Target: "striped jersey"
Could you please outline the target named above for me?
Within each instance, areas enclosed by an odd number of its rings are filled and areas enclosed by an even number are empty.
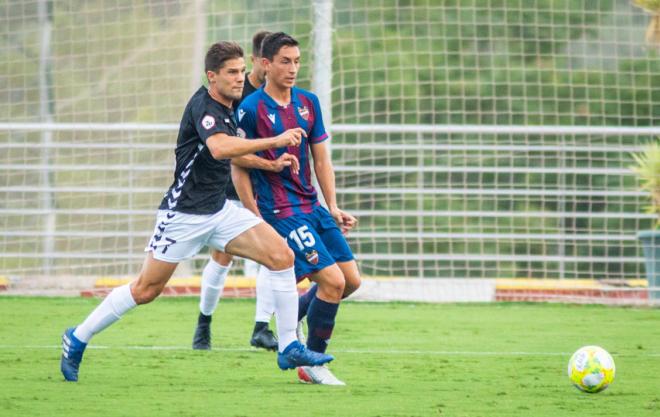
[[[321,143],[328,138],[323,122],[318,98],[311,92],[295,87],[291,91],[291,102],[284,106],[280,105],[271,98],[262,87],[244,99],[237,111],[238,125],[238,134],[250,139],[274,137],[292,128],[301,127],[307,134],[298,147],[290,146],[258,152],[257,155],[265,159],[274,160],[286,152],[296,156],[300,163],[300,172],[295,176],[290,169],[285,169],[278,173],[254,169],[250,173],[260,212],[265,220],[286,218],[296,214],[311,213],[314,207],[319,205],[317,194],[311,179],[310,156],[310,145]]]

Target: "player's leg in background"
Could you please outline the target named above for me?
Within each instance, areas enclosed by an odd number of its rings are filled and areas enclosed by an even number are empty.
[[[259,264],[249,259],[244,259],[244,265],[243,270],[245,278],[246,277],[256,277],[258,273],[258,270],[260,266]]]
[[[211,349],[211,332],[210,327],[212,319],[212,315],[216,309],[224,288],[226,278],[231,267],[233,257],[230,255],[215,249],[211,249],[211,257],[204,269],[202,275],[201,290],[199,307],[200,311],[198,319],[197,327],[194,334],[192,348],[198,350],[206,350]]]
[[[293,268],[293,253],[279,235],[271,227],[264,223],[261,223],[242,233],[226,245],[225,251],[241,257],[249,258],[263,265],[266,268],[260,268],[259,272],[261,279],[267,281],[273,294],[278,330],[280,352],[289,344],[295,340],[295,329],[297,314],[297,296],[296,283]]]
[[[278,346],[277,339],[269,328],[270,321],[275,312],[273,293],[267,278],[264,274],[259,274],[260,265],[256,262],[250,259],[244,258],[244,277],[256,277],[256,295],[255,318],[255,325],[250,340],[251,345],[258,348],[263,348],[267,350],[277,350]],[[244,208],[243,204],[239,201],[232,199],[232,203],[238,207]]]
[[[258,271],[264,267],[259,267],[257,263],[246,259],[246,265],[248,262],[257,265],[256,274],[256,293],[255,324],[253,333],[250,339],[250,344],[255,347],[262,348],[269,350],[277,350],[278,346],[278,341],[269,327],[269,322],[275,311],[273,292],[266,274]]]
[[[176,268],[177,263],[167,262],[153,258],[153,253],[149,252],[138,277],[134,282],[115,288],[92,312],[81,324],[74,328],[67,329],[63,336],[63,352],[61,362],[61,370],[66,380],[71,381],[78,381],[78,370],[86,345],[94,335],[100,332],[118,320],[137,305],[149,303],[159,295]]]
[[[310,286],[308,290],[304,294],[299,297],[299,301],[298,318],[299,321],[306,317],[308,312],[309,306],[311,302],[315,297],[318,290],[318,285],[312,281]]]

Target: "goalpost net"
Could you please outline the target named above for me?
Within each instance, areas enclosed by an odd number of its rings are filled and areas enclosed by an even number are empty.
[[[464,300],[523,299],[641,303],[651,302],[637,231],[654,228],[655,217],[644,210],[649,201],[630,168],[632,156],[660,134],[660,61],[657,46],[644,41],[649,15],[624,0],[446,1],[323,1],[293,5],[287,1],[159,1],[126,3],[36,1],[6,4],[0,17],[2,65],[0,119],[0,271],[15,286],[77,286],[80,279],[133,276],[139,269],[157,205],[171,180],[174,142],[183,105],[203,80],[203,55],[208,44],[224,38],[239,41],[249,54],[251,34],[262,29],[292,33],[301,43],[303,58],[298,85],[315,91],[325,101],[340,207],[359,216],[360,226],[348,236],[366,278],[364,296],[371,299]],[[179,270],[182,276],[198,274],[208,256],[203,253]],[[330,43],[319,49],[324,31],[330,31]],[[314,13],[329,5],[331,14]],[[322,61],[330,50],[332,62]]]

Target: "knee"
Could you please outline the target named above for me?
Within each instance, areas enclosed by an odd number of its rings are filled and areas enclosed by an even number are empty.
[[[265,266],[269,269],[273,271],[277,271],[291,268],[294,264],[294,254],[292,250],[287,246],[283,244],[279,247],[271,252],[268,256],[267,262]]]
[[[215,249],[211,249],[211,258],[218,264],[224,266],[228,266],[231,262],[233,260],[233,256]]]
[[[322,291],[325,296],[334,300],[339,301],[342,297],[344,293],[346,286],[345,280],[341,274],[334,274],[319,282],[319,291]]]
[[[134,284],[131,288],[131,293],[134,300],[137,305],[147,304],[152,301],[159,296],[162,291],[162,287],[158,286],[148,285],[142,285],[139,281]]]

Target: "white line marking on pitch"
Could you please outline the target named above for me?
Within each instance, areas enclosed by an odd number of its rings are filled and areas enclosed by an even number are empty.
[[[333,353],[360,354],[408,355],[454,356],[570,356],[573,352],[537,352],[515,351],[456,351],[414,350],[398,350],[394,349],[388,350],[366,349],[333,349]],[[87,349],[114,350],[136,350],[159,351],[192,351],[192,348],[188,346],[121,346],[91,345]],[[0,350],[29,349],[35,350],[44,349],[61,349],[61,345],[0,345]],[[224,352],[262,352],[254,348],[213,348],[213,351]],[[647,353],[639,352],[634,353],[614,353],[613,356],[633,356],[660,357],[660,353],[652,352]]]

